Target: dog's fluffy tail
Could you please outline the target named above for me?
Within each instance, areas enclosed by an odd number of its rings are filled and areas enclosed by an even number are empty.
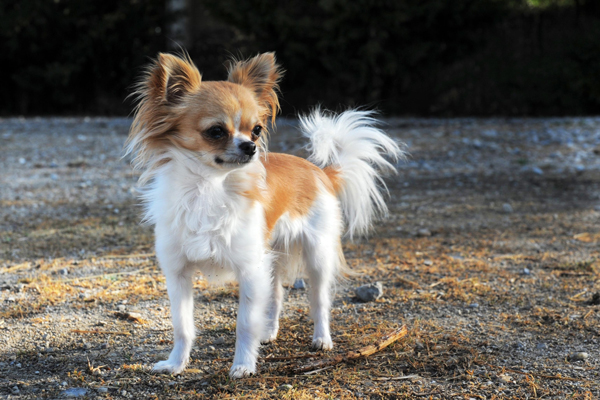
[[[317,108],[310,115],[299,117],[303,134],[311,140],[307,148],[311,153],[309,160],[325,170],[330,177],[334,176],[338,178],[337,192],[343,211],[349,237],[367,233],[374,219],[386,213],[387,209],[382,192],[387,190],[382,178],[383,173],[397,172],[393,163],[404,157],[404,152],[397,143],[376,127],[377,122],[373,117],[373,111],[349,110],[337,115],[322,111]]]

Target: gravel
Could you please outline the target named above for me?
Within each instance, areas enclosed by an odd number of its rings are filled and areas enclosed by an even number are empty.
[[[237,295],[234,287],[208,288],[202,280],[195,281],[197,338],[189,371],[179,377],[147,374],[152,363],[167,356],[173,340],[165,288],[152,255],[152,230],[140,224],[135,185],[138,176],[121,153],[131,119],[126,118],[0,118],[0,266],[2,273],[0,289],[0,383],[0,396],[13,396],[16,389],[21,399],[56,398],[70,386],[85,386],[87,397],[125,394],[134,398],[149,398],[155,392],[166,398],[184,397],[186,392],[205,390],[205,398],[238,397],[240,392],[275,398],[271,391],[289,378],[304,398],[341,397],[345,390],[375,398],[401,393],[404,397],[435,398],[472,397],[476,398],[535,398],[534,381],[539,398],[599,398],[599,319],[598,240],[600,185],[600,118],[496,119],[432,119],[390,118],[384,128],[408,144],[409,161],[398,164],[399,174],[388,181],[390,213],[366,240],[344,244],[348,263],[368,281],[379,280],[385,284],[386,296],[376,302],[354,302],[355,279],[338,284],[334,303],[332,336],[339,354],[372,342],[354,331],[370,325],[381,332],[395,324],[406,324],[411,331],[406,341],[362,363],[340,365],[306,377],[278,377],[250,388],[226,380],[228,358],[233,355]],[[305,290],[289,290],[280,329],[282,340],[261,349],[261,355],[290,356],[309,353],[311,327]],[[271,139],[272,148],[306,156],[292,120],[281,120]],[[147,286],[156,285],[156,294],[146,299],[121,283],[133,284],[152,273]],[[45,283],[52,281],[63,283],[65,302],[49,303]],[[135,308],[146,324],[114,317],[113,310]],[[41,308],[20,318],[3,316],[38,302]],[[90,288],[88,277],[104,276],[102,289]],[[386,378],[418,373],[414,383]],[[348,383],[345,379],[355,375],[374,386]],[[74,333],[78,330],[113,332],[105,335]],[[329,391],[336,382],[343,382],[342,392]],[[89,363],[101,369],[101,374],[88,373]],[[269,374],[270,363],[261,363],[261,374]],[[581,241],[574,236],[588,232]],[[573,379],[549,379],[550,375]],[[126,294],[128,303],[119,302]]]

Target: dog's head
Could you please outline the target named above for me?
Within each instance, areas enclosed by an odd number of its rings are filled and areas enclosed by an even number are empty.
[[[161,163],[169,160],[164,158],[170,148],[182,150],[210,168],[226,171],[241,167],[257,159],[269,119],[273,121],[279,108],[279,103],[276,91],[282,72],[277,64],[273,53],[264,53],[248,60],[231,62],[227,81],[202,81],[201,75],[189,57],[179,57],[168,54],[160,54],[139,84],[136,92],[139,102],[128,140],[128,151],[137,151],[137,160],[141,165],[153,164],[152,158],[163,157]]]

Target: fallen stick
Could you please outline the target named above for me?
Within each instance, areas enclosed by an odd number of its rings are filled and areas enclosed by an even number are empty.
[[[379,341],[373,345],[366,346],[355,351],[351,351],[343,355],[339,355],[331,358],[316,361],[300,367],[294,368],[291,371],[296,374],[323,368],[340,363],[345,362],[363,357],[367,357],[387,347],[391,344],[407,335],[408,331],[406,327],[404,326],[399,329],[385,336]]]

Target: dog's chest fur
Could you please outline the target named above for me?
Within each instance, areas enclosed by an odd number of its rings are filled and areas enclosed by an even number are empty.
[[[243,195],[245,185],[249,185],[248,174],[238,172],[236,176],[213,176],[208,178],[196,173],[185,165],[174,163],[164,168],[157,176],[152,188],[147,194],[147,221],[156,224],[156,230],[168,230],[173,242],[189,261],[223,266],[237,263],[244,252],[259,255],[252,245],[262,246],[262,235],[264,220],[260,204],[250,200]]]

